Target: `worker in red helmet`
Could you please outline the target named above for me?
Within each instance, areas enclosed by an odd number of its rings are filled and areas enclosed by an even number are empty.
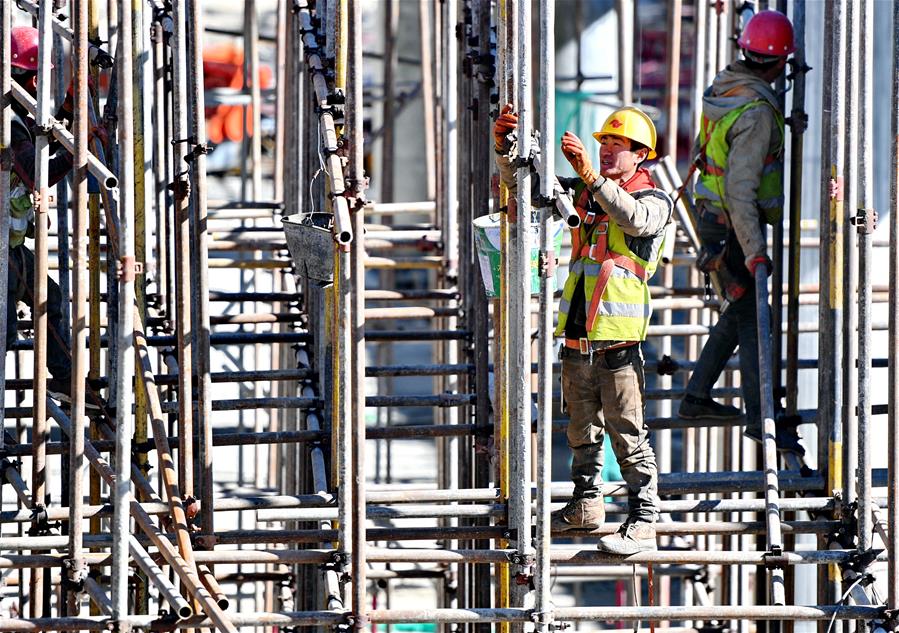
[[[762,11],[751,18],[738,40],[743,57],[720,72],[704,94],[701,124],[695,152],[699,175],[694,194],[702,249],[696,262],[701,271],[716,276],[722,296],[723,310],[703,349],[680,406],[679,416],[688,419],[735,419],[741,417],[741,410],[715,402],[709,394],[735,349],[739,346],[741,381],[746,412],[745,437],[761,443],[762,435],[754,274],[760,266],[770,275],[773,267],[767,251],[765,225],[781,221],[784,198],[783,181],[784,117],[772,84],[783,74],[789,55],[795,51],[793,29],[788,17],[776,11]],[[779,425],[776,439],[779,450],[804,453],[794,426]]]
[[[17,101],[12,100],[11,150],[13,161],[10,176],[10,213],[7,324],[6,341],[8,350],[15,343],[17,332],[17,303],[21,301],[34,308],[34,255],[24,242],[33,236],[35,216],[34,210],[35,142],[35,121]],[[51,396],[65,402],[70,402],[71,372],[70,352],[64,344],[60,288],[52,278],[48,277],[48,319],[49,323],[47,365],[52,377],[48,382],[48,391]],[[10,62],[12,79],[32,95],[36,95],[39,41],[38,30],[29,26],[18,26],[11,30]],[[51,141],[48,180],[50,185],[58,184],[72,168],[73,156],[56,141]],[[73,99],[71,85],[67,95],[54,117],[71,125],[73,119]],[[88,408],[99,408],[95,394],[85,400]],[[105,133],[96,129],[92,132],[105,138]]]

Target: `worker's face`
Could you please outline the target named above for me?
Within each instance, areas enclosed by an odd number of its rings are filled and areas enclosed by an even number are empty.
[[[13,74],[13,78],[33,97],[37,95],[37,77],[36,73],[30,72],[25,72],[17,74]]]
[[[633,175],[641,162],[645,159],[648,152],[644,147],[635,151],[631,151],[631,141],[624,137],[608,134],[600,136],[600,172],[603,176],[612,180],[619,180],[626,179]]]

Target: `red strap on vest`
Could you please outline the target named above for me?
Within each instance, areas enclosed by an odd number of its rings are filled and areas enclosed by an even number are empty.
[[[597,237],[596,243],[591,245],[585,244],[580,248],[579,257],[587,257],[602,264],[600,270],[587,313],[587,332],[591,331],[595,323],[601,298],[616,266],[626,269],[643,281],[647,280],[645,268],[633,260],[623,255],[608,250],[608,238],[609,220],[607,215],[602,215],[595,229]]]
[[[612,259],[607,259],[602,263],[587,315],[587,319],[586,328],[588,333],[592,331],[598,314],[599,303],[612,274],[615,264]]]

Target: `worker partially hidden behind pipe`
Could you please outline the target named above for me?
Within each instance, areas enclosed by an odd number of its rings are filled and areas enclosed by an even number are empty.
[[[9,255],[6,344],[8,349],[15,343],[17,332],[17,302],[22,301],[34,309],[34,254],[25,244],[26,237],[33,237],[35,217],[34,207],[35,139],[35,121],[19,103],[12,100],[11,148],[13,163],[10,178],[10,210]],[[71,363],[69,348],[64,344],[60,287],[52,278],[47,277],[47,314],[49,323],[47,341],[47,366],[52,376],[47,385],[49,395],[63,402],[71,402]],[[11,29],[11,70],[13,79],[34,97],[37,87],[38,51],[39,36],[37,29],[29,26],[19,26]],[[48,185],[55,185],[72,169],[73,157],[55,141],[51,141],[48,177]],[[71,84],[66,97],[55,116],[57,120],[71,124],[73,120],[73,94]],[[85,406],[96,410],[101,406],[96,392],[86,386]],[[90,133],[105,139],[105,132],[95,127]]]
[[[626,107],[613,112],[594,136],[599,143],[600,169],[597,173],[581,140],[569,131],[561,138],[561,149],[579,177],[558,179],[563,188],[571,189],[582,225],[572,233],[572,260],[561,300],[556,336],[565,336],[561,351],[563,400],[570,417],[567,436],[572,452],[571,476],[575,485],[572,498],[551,516],[554,531],[600,528],[605,518],[602,490],[603,444],[607,430],[628,491],[629,512],[626,520],[615,533],[600,538],[599,549],[614,554],[627,555],[656,548],[655,522],[658,514],[657,467],[646,424],[643,364],[640,344],[646,337],[651,311],[648,281],[658,265],[673,206],[669,196],[657,189],[642,162],[655,157],[656,131],[650,118],[638,108]],[[514,195],[516,183],[510,160],[510,134],[519,122],[510,105],[506,105],[495,123],[496,161],[503,181]]]
[[[773,265],[767,253],[764,225],[777,223],[782,217],[784,197],[783,181],[784,121],[777,94],[770,85],[783,74],[789,55],[795,51],[793,29],[788,17],[776,11],[762,11],[750,19],[738,41],[744,57],[720,72],[703,96],[703,111],[696,153],[699,178],[695,190],[698,231],[703,246],[696,263],[700,270],[716,278],[724,307],[702,351],[678,412],[683,419],[735,419],[741,417],[741,410],[713,401],[709,394],[738,344],[741,380],[747,423],[743,436],[760,443],[762,438],[756,296],[754,281],[756,269],[762,265],[770,276]],[[776,445],[782,451],[805,453],[795,427],[781,418],[777,423]]]

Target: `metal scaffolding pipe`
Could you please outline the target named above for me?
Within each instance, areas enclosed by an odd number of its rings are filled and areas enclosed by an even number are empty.
[[[118,189],[119,183],[118,179],[99,159],[92,154],[88,153],[87,162],[89,172],[96,178],[102,187],[117,199],[119,193]],[[73,133],[69,132],[63,124],[51,119],[47,124],[47,128],[56,140],[70,153],[74,156],[76,152],[76,140]],[[37,115],[38,107],[36,100],[14,81],[11,86],[13,98],[32,115]]]
[[[553,397],[552,389],[553,367],[553,289],[551,281],[555,272],[555,252],[553,238],[554,185],[555,180],[554,149],[551,144],[555,127],[555,91],[544,88],[541,92],[538,127],[542,132],[540,136],[540,194],[546,205],[540,210],[540,283],[537,350],[538,376],[537,387],[536,520],[535,611],[536,632],[549,633],[552,621],[551,598],[552,589],[550,572],[551,504],[550,485],[552,481],[552,419]],[[555,86],[554,24],[554,3],[547,0],[538,2],[539,22],[539,50],[538,85],[546,87]],[[525,221],[529,219],[529,213],[524,213]]]
[[[7,369],[6,361],[7,303],[10,299],[8,293],[10,204],[10,177],[13,167],[6,161],[0,161],[0,335],[0,396],[0,434],[0,450],[5,449],[6,422],[5,417],[5,396]],[[5,1],[0,8],[0,147],[9,147],[11,143],[11,127],[12,105],[7,96],[11,89],[11,30],[12,24],[11,3]]]
[[[892,57],[891,130],[890,199],[889,272],[891,282],[889,293],[889,358],[899,359],[899,288],[895,282],[899,277],[899,3],[893,3]],[[895,529],[899,522],[899,470],[896,466],[899,462],[899,366],[894,362],[889,365],[888,389],[889,401],[888,438],[888,463],[892,465],[889,471],[889,502],[887,520],[890,526],[889,539],[885,544],[889,553],[887,607],[894,612],[899,606],[899,530]]]
[[[872,515],[870,511],[872,482],[871,477],[872,460],[871,451],[871,351],[872,299],[871,286],[873,261],[872,234],[875,227],[873,139],[874,128],[873,89],[874,57],[873,39],[868,36],[874,30],[874,11],[873,0],[862,0],[859,18],[860,46],[861,78],[858,84],[859,92],[858,97],[861,113],[859,134],[858,195],[858,209],[855,221],[858,234],[857,238],[859,269],[858,294],[858,330],[857,334],[858,348],[858,472],[857,476],[858,496],[858,547],[862,552],[871,549],[874,535]],[[899,464],[893,464],[893,468],[899,468]]]
[[[517,192],[515,199],[509,200],[508,213],[509,246],[508,259],[509,332],[508,367],[505,373],[509,400],[509,528],[521,561],[533,561],[534,550],[530,537],[530,517],[531,443],[530,433],[531,421],[531,329],[530,250],[532,179],[531,168],[528,163],[532,151],[535,110],[532,105],[531,50],[531,2],[522,2],[516,9],[514,29],[517,35],[514,75],[517,94],[515,109],[518,115],[516,159],[522,159],[521,166],[516,170]],[[511,577],[529,578],[534,574],[533,562],[511,566]],[[513,582],[511,589],[512,604],[523,605],[527,587]]]
[[[49,221],[49,138],[47,134],[37,134],[34,143],[35,156],[33,181],[35,190],[34,211],[34,262],[33,283],[34,345],[33,362],[34,390],[32,442],[33,449],[32,472],[33,507],[38,510],[44,507],[48,495],[47,476],[46,442],[50,439],[47,421],[47,387],[48,287],[47,281],[48,267],[48,255],[47,244]],[[50,26],[52,15],[52,6],[50,0],[41,0],[38,24],[38,52],[36,85],[37,103],[35,110],[35,121],[39,129],[47,129],[51,122],[52,109],[50,76],[52,48],[52,32]],[[42,571],[37,570],[32,574],[30,593],[32,618],[42,617],[44,604],[44,579]],[[34,530],[41,530],[40,522],[35,520]]]

